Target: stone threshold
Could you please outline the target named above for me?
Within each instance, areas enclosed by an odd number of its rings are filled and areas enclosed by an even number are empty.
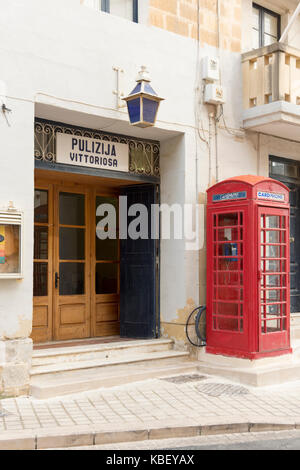
[[[72,347],[90,345],[97,345],[114,343],[119,342],[125,342],[136,341],[132,339],[122,338],[119,336],[111,336],[113,337],[95,338],[91,338],[74,340],[56,341],[44,343],[37,343],[33,345],[33,350],[52,349],[59,348]]]

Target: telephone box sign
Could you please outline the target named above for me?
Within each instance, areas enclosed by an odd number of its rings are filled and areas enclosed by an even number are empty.
[[[285,197],[284,194],[274,193],[262,191],[258,191],[257,194],[257,198],[260,199],[269,200],[279,202],[283,202],[285,201]]]
[[[71,165],[125,172],[129,172],[129,146],[126,144],[108,141],[104,141],[96,139],[73,135],[58,133],[56,136],[56,162]]]
[[[242,191],[240,192],[235,192],[223,194],[219,194],[213,195],[213,202],[219,202],[233,200],[246,199],[247,195],[246,191]]]

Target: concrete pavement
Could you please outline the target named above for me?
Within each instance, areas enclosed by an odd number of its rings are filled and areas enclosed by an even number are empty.
[[[49,399],[39,400],[28,397],[11,398],[0,400],[0,449],[15,448],[19,449],[26,448],[40,449],[44,448],[101,445],[124,442],[216,434],[300,429],[300,382],[273,387],[255,388],[241,386],[216,377],[205,377],[193,374],[177,376],[172,379],[152,379],[126,385]]]

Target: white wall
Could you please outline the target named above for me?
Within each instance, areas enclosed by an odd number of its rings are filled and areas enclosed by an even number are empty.
[[[162,203],[201,203],[201,253],[186,252],[186,241],[162,242],[161,312],[165,321],[175,321],[179,311],[186,308],[191,301],[197,304],[205,297],[205,194],[208,184],[208,147],[200,140],[195,124],[195,106],[199,105],[195,97],[197,58],[196,41],[142,24],[137,24],[80,5],[79,0],[9,0],[0,0],[0,76],[8,84],[8,106],[13,109],[10,128],[3,119],[0,120],[1,152],[0,168],[4,183],[0,187],[0,205],[4,206],[12,199],[20,209],[25,209],[26,220],[25,235],[25,279],[21,282],[0,282],[0,336],[19,337],[28,334],[32,305],[33,183],[34,171],[33,146],[34,104],[41,111],[40,102],[57,108],[44,107],[45,113],[59,121],[63,115],[68,115],[72,121],[112,132],[127,132],[145,138],[149,137],[162,140],[161,155]],[[221,57],[223,83],[227,91],[227,100],[224,109],[229,134],[220,120],[219,143],[220,179],[246,173],[256,174],[258,166],[257,138],[240,132],[242,111],[242,86],[240,54],[224,52]],[[151,73],[153,87],[166,100],[162,103],[156,129],[142,130],[130,128],[125,110],[116,110],[114,90],[116,77],[113,66],[124,68],[122,91],[129,94],[141,65],[147,65]],[[202,134],[208,139],[208,107],[202,106],[201,120],[203,124]],[[216,55],[217,51],[209,47],[201,47],[201,58],[208,54]],[[196,154],[198,159],[198,187],[196,187]]]
[[[0,280],[0,339],[26,338],[31,333],[32,301],[32,287],[33,231],[33,187],[34,163],[32,158],[33,152],[33,139],[34,107],[32,103],[21,101],[8,101],[8,107],[12,109],[12,113],[7,116],[9,125],[1,112],[0,117],[0,134],[1,138],[0,165],[1,182],[0,187],[0,207],[7,210],[9,201],[13,201],[15,208],[24,211],[24,270],[26,274],[24,280]]]

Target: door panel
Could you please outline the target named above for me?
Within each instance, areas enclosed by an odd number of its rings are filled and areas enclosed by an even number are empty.
[[[120,301],[121,337],[136,338],[156,338],[157,307],[156,250],[156,241],[151,239],[151,235],[146,239],[140,239],[134,240],[128,237],[127,239],[121,240],[121,265],[120,280],[121,284]],[[155,222],[151,217],[151,205],[156,202],[156,189],[154,185],[148,186],[131,187],[124,190],[123,195],[127,197],[127,202],[128,208],[134,204],[144,204],[148,210],[148,224],[149,230]],[[135,218],[133,217],[128,217],[128,225]]]
[[[300,248],[300,238],[298,234],[300,233],[300,189],[298,185],[289,183],[285,183],[290,189],[290,228],[290,280],[291,286],[290,291],[291,313],[295,313],[300,312],[300,262],[299,258]]]
[[[119,190],[111,189],[103,193],[95,186],[83,186],[75,184],[42,180],[36,180],[34,238],[34,279],[33,326],[32,339],[36,342],[120,335],[120,322],[122,322],[122,336],[134,338],[151,338],[156,336],[156,327],[158,320],[158,269],[156,262],[157,240],[122,240],[122,258],[119,236]],[[96,235],[96,229],[103,216],[96,216],[96,209],[102,204],[112,204],[116,211],[116,236],[105,239]],[[153,185],[129,187],[124,191],[128,198],[128,204],[141,203],[150,208],[155,201],[156,189]],[[120,288],[122,284],[122,320],[120,320]],[[149,210],[149,228],[151,223]]]
[[[300,239],[299,235],[300,231],[300,178],[299,179],[300,171],[299,162],[293,160],[278,158],[270,155],[270,176],[275,179],[284,183],[290,190],[290,308],[291,313],[296,313],[300,312],[300,261],[299,257],[300,251]]]
[[[100,194],[95,191],[93,195],[93,212],[96,216],[94,219],[94,228],[92,232],[92,251],[94,255],[92,263],[92,319],[93,335],[99,337],[120,335],[119,301],[120,295],[120,249],[118,223],[118,206],[119,208],[118,194],[105,195]],[[107,225],[103,228],[101,223],[105,218],[107,214],[103,216],[96,215],[97,210],[103,204],[108,204],[115,210],[115,230],[109,231],[112,227]]]
[[[34,253],[33,276],[33,327],[31,336],[34,342],[46,342],[52,340],[53,321],[52,318],[52,279],[53,257],[53,193],[51,185],[40,183],[35,190],[34,199]]]
[[[54,251],[55,255],[55,269],[54,276],[55,280],[54,297],[54,340],[61,340],[86,338],[90,336],[90,249],[89,236],[90,226],[89,222],[90,204],[88,191],[84,188],[67,191],[65,187],[57,187],[55,193],[55,210],[56,218]]]
[[[249,308],[249,280],[248,276],[250,263],[249,254],[245,247],[249,245],[249,233],[251,233],[248,205],[240,205],[237,209],[229,208],[210,210],[208,214],[208,228],[207,239],[213,242],[208,244],[207,263],[207,280],[208,292],[207,311],[209,312],[207,328],[207,335],[210,345],[214,348],[234,349],[238,351],[249,351],[249,324],[251,312]]]
[[[260,314],[259,333],[259,347],[260,351],[268,351],[285,348],[289,345],[288,329],[289,321],[289,284],[288,280],[289,272],[289,221],[288,210],[272,208],[260,207],[258,210],[258,218],[259,226],[258,241],[259,251],[258,255],[259,265],[259,310]]]

